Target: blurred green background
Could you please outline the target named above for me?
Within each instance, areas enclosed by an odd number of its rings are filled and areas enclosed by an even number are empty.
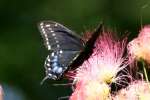
[[[41,80],[45,77],[45,71],[43,65],[48,52],[45,48],[41,37],[39,32],[37,28],[37,23],[43,20],[52,20],[61,23],[80,34],[88,30],[92,30],[100,21],[103,21],[106,26],[120,33],[130,32],[130,38],[131,38],[137,35],[141,25],[150,24],[150,0],[0,0],[0,84],[3,86],[5,94],[5,100],[57,100],[58,97],[67,96],[71,95],[71,89],[66,86],[54,86],[51,84],[58,83],[67,83],[65,82],[48,80],[42,85],[40,85]],[[142,15],[142,21],[140,20]]]

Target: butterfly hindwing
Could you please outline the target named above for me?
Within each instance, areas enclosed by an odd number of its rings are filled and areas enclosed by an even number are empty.
[[[80,53],[80,51],[54,51],[48,55],[46,59],[44,67],[45,67],[46,71],[46,76],[49,76],[53,79],[59,79],[62,75],[68,68],[72,63]]]

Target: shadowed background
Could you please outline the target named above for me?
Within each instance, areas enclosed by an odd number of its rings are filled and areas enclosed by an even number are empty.
[[[66,83],[68,82],[47,80],[43,85],[40,85],[41,80],[45,77],[45,71],[43,65],[46,57],[48,53],[46,49],[43,44],[42,37],[41,39],[40,33],[37,28],[37,23],[43,20],[51,20],[59,22],[80,34],[85,32],[85,31],[94,29],[95,26],[101,21],[108,27],[123,34],[127,31],[131,32],[130,37],[131,38],[137,35],[141,25],[150,24],[150,4],[149,0],[0,0],[0,84],[3,86],[5,94],[5,100],[57,100],[58,97],[67,96],[71,95],[71,89],[66,86],[52,86],[52,84],[57,83]],[[142,24],[141,23],[141,15],[142,17]]]

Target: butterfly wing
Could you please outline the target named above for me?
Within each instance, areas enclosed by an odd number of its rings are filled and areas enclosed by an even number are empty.
[[[46,59],[45,64],[46,74],[46,78],[56,79],[60,78],[63,74],[68,68],[70,65],[76,58],[84,48],[84,44],[80,37],[76,34],[64,26],[58,23],[51,21],[44,21],[40,23],[39,26],[38,26],[44,40],[45,45],[46,47],[50,52],[50,53]]]

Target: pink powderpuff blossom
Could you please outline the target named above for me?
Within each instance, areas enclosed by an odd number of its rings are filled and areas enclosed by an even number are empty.
[[[78,82],[76,83],[76,87],[73,94],[71,95],[70,100],[111,100],[110,97],[110,88],[107,84],[103,83],[99,83],[98,81],[89,81],[85,83]]]
[[[113,97],[113,100],[150,100],[150,88],[149,87],[150,83],[144,82],[146,81],[142,81],[138,80],[140,81],[135,81],[131,83],[128,87],[119,91],[115,97]]]
[[[139,34],[137,38],[133,39],[130,43],[129,41],[128,48],[129,53],[131,56],[131,58],[134,62],[134,60],[138,60],[142,59],[146,61],[146,62],[150,64],[150,25],[148,25],[143,28],[142,29]]]
[[[128,63],[126,60],[126,57],[123,57],[124,51],[126,44],[126,39],[121,40],[123,41],[115,40],[112,33],[108,32],[102,32],[95,43],[95,48],[93,49],[93,53],[88,60],[84,61],[84,63],[76,70],[76,74],[74,77],[75,88],[74,92],[70,98],[70,100],[109,100],[109,96],[110,92],[107,84],[110,84],[128,76],[124,75],[118,76],[117,78],[117,73],[127,67]],[[100,97],[98,99],[97,98],[97,97]],[[103,98],[99,99],[101,97]]]
[[[117,41],[113,39],[112,33],[103,32],[102,34],[97,40],[95,44],[95,49],[94,47],[93,53],[90,58],[86,61],[77,69],[77,73],[75,77],[75,80],[79,81],[83,81],[96,80],[108,83],[110,83],[114,81],[116,81],[117,77],[116,76],[118,72],[125,68],[128,64],[125,60],[126,60],[123,56],[125,47],[126,45],[126,40],[121,41]]]

